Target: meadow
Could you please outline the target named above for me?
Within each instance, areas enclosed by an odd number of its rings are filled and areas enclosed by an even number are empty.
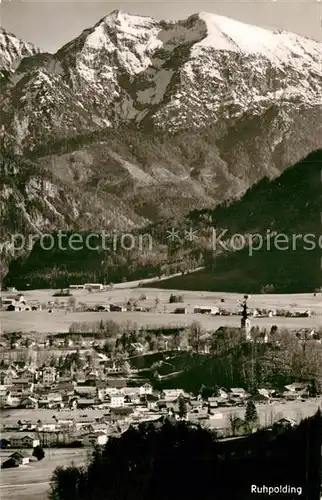
[[[1,500],[44,500],[48,498],[48,494],[50,490],[50,481],[54,470],[59,466],[68,466],[73,462],[77,465],[82,465],[86,463],[87,457],[90,449],[47,449],[45,458],[41,461],[33,461],[26,465],[11,469],[6,469],[1,471],[1,475],[0,496]],[[1,463],[6,460],[13,451],[1,450],[0,455]],[[31,454],[32,450],[28,450],[28,454]]]
[[[115,303],[125,305],[130,299],[145,308],[151,308],[150,312],[69,312],[62,310],[55,310],[51,314],[46,310],[41,311],[11,312],[1,312],[1,327],[3,332],[17,330],[25,332],[53,333],[62,332],[68,332],[70,325],[74,322],[90,322],[110,319],[118,323],[135,322],[139,327],[178,326],[188,326],[194,321],[198,321],[206,329],[215,329],[221,326],[240,326],[240,317],[236,315],[240,309],[240,302],[243,298],[243,294],[212,292],[183,291],[143,288],[130,288],[129,284],[111,290],[91,292],[80,290],[72,292],[76,300],[76,307],[81,303],[85,304],[90,307],[99,304]],[[314,298],[313,294],[260,294],[251,296],[249,300],[249,308],[282,309],[301,312],[309,309],[315,314],[308,318],[290,318],[280,317],[252,318],[252,325],[269,328],[273,325],[288,328],[322,328],[322,294],[317,294]],[[34,290],[23,293],[27,301],[38,301],[46,304],[50,301],[55,301],[53,295],[56,290]],[[221,307],[235,315],[229,316],[213,316],[198,314],[193,314],[193,308],[200,305]],[[183,302],[179,304],[169,304],[169,297],[171,293],[183,296]],[[187,314],[172,314],[178,306],[187,307]],[[68,298],[59,298],[59,301],[67,304]],[[146,300],[139,300],[142,295],[146,296]],[[4,298],[9,294],[3,293]]]

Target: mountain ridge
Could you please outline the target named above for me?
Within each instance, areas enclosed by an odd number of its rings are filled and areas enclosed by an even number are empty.
[[[321,90],[322,69],[320,65],[321,43],[287,32],[277,33],[212,14],[202,13],[177,22],[156,21],[149,17],[129,15],[119,11],[114,11],[65,45],[54,54],[47,54],[47,62],[42,55],[33,59],[39,63],[29,69],[25,60],[16,71],[16,76],[7,83],[8,99],[18,86],[23,95],[18,98],[28,120],[32,121],[35,112],[39,114],[38,120],[49,111],[54,117],[42,117],[50,135],[65,132],[59,128],[63,125],[53,111],[53,94],[59,104],[58,109],[69,105],[71,109],[66,111],[66,133],[73,133],[74,129],[83,130],[109,127],[133,121],[138,125],[146,122],[161,132],[166,129],[174,132],[186,128],[186,121],[194,123],[194,127],[204,127],[211,120],[233,120],[249,109],[254,114],[260,113],[276,102],[289,106],[295,98],[304,105],[322,105]],[[28,149],[33,147],[31,140],[38,130],[32,131],[29,122],[26,126],[24,141]],[[31,109],[40,86],[43,90],[42,94],[43,106],[39,109]],[[73,104],[69,95],[72,91]],[[235,79],[230,72],[236,72]]]
[[[26,42],[17,37],[12,33],[0,27],[0,72],[6,71],[10,72],[15,70],[18,67],[19,63],[23,58],[39,53],[40,49],[30,42]]]
[[[322,147],[322,68],[319,64],[322,43],[295,34],[248,26],[224,17],[202,13],[180,21],[157,21],[147,16],[134,16],[117,11],[103,18],[53,54],[35,52],[24,58],[3,78],[0,105],[1,168],[5,175],[0,184],[0,202],[5,221],[2,234],[6,246],[11,233],[81,229],[85,230],[103,220],[108,220],[118,229],[142,227],[166,217],[181,217],[193,209],[211,208],[224,201],[239,197],[252,185],[265,176],[273,178],[311,152]],[[27,178],[22,172],[33,173]],[[237,22],[240,30],[234,31]]]

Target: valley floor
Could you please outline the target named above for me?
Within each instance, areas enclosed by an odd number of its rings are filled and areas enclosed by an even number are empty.
[[[110,319],[118,323],[134,322],[141,326],[186,326],[197,320],[205,329],[215,329],[221,326],[240,326],[240,318],[237,314],[243,295],[232,293],[183,291],[154,289],[131,288],[127,287],[97,292],[76,291],[73,294],[78,304],[82,302],[89,306],[111,303],[124,304],[130,299],[138,301],[139,305],[146,307],[155,308],[155,312],[67,312],[63,310],[58,310],[48,314],[48,310],[27,312],[2,312],[1,326],[2,332],[17,330],[25,332],[53,333],[60,332],[67,332],[72,322],[91,322]],[[289,294],[281,295],[269,294],[251,295],[249,303],[250,308],[285,309],[299,311],[311,310],[314,315],[308,318],[288,318],[284,317],[260,318],[252,318],[252,325],[269,328],[273,325],[292,329],[299,328],[317,328],[322,327],[322,294],[317,294],[314,298],[313,294]],[[38,301],[46,304],[50,301],[54,301],[53,290],[32,290],[23,293],[27,301]],[[221,307],[235,315],[229,316],[212,316],[192,313],[194,307],[200,305]],[[171,293],[183,296],[183,302],[179,304],[169,304],[169,297]],[[188,314],[172,314],[178,306],[186,307]],[[143,294],[147,296],[145,300],[139,300]],[[67,302],[68,298],[62,298],[58,300]],[[156,298],[159,306],[154,307]]]

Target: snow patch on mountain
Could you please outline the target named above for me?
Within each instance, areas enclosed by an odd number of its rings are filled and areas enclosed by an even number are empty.
[[[83,45],[77,55],[78,66],[81,70],[83,76],[88,80],[100,79],[105,72],[105,77],[114,77],[119,64],[126,71],[133,75],[144,71],[151,63],[151,55],[158,48],[162,46],[162,41],[158,39],[158,34],[161,29],[158,22],[149,17],[131,15],[118,11],[114,11],[107,16],[101,19],[93,28],[86,30],[76,39],[67,45],[66,49],[74,51],[79,48],[79,39],[83,40]]]
[[[313,64],[321,61],[321,44],[313,40],[285,31],[275,31],[243,23],[226,17],[204,12],[201,12],[198,17],[207,25],[207,36],[194,46],[193,54],[198,55],[199,48],[211,47],[217,50],[224,50],[254,54],[258,54],[266,58],[275,63],[286,63],[293,62],[294,56],[307,59]],[[320,73],[322,70],[321,65],[320,68]]]
[[[30,43],[22,41],[13,34],[8,32],[2,28],[0,28],[0,71],[3,70],[12,71],[16,69],[22,59],[29,56],[39,53],[41,51],[37,47]]]
[[[153,86],[137,93],[137,98],[138,102],[144,103],[148,103],[152,105],[158,104],[164,97],[167,88],[174,74],[174,70],[162,69],[156,73],[153,79]]]
[[[245,24],[225,17],[203,12],[181,21],[157,21],[149,17],[132,15],[119,11],[113,11],[59,50],[55,55],[44,58],[33,58],[12,77],[0,104],[6,120],[5,129],[9,142],[17,133],[19,145],[28,144],[28,133],[33,147],[43,133],[51,141],[51,135],[72,135],[124,123],[148,124],[160,130],[173,133],[183,128],[202,127],[216,123],[231,123],[245,114],[256,115],[263,113],[272,106],[291,106],[296,110],[321,105],[322,87],[321,43],[292,33],[271,30]],[[24,116],[28,118],[28,130],[20,122]],[[13,119],[14,114],[19,116],[19,126]]]

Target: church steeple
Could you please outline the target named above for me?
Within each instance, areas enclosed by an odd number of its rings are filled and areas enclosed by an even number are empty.
[[[251,324],[249,318],[249,310],[247,305],[247,301],[249,297],[248,295],[244,295],[244,300],[242,304],[242,311],[241,328],[245,333],[247,342],[252,340],[251,333]]]

